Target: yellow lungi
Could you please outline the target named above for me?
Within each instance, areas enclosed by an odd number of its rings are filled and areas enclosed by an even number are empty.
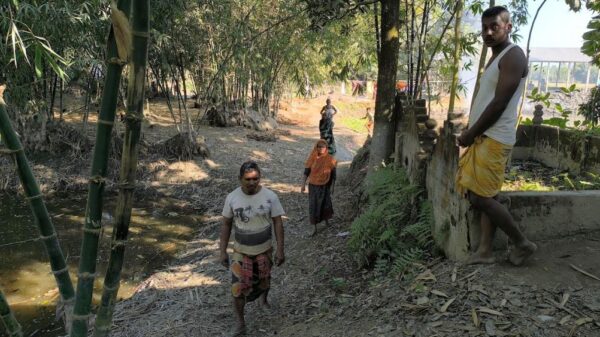
[[[504,180],[505,168],[513,146],[506,145],[499,142],[488,137],[477,137],[474,142],[459,159],[459,166],[456,178],[457,191],[461,194],[471,191],[476,194],[483,197],[494,197],[499,193]]]

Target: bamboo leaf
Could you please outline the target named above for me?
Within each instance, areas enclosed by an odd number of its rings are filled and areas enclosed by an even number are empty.
[[[111,17],[113,29],[115,36],[119,57],[121,61],[125,62],[129,59],[129,55],[132,47],[132,36],[128,18],[126,14],[122,11],[118,9],[116,1],[111,1]]]
[[[481,323],[479,319],[476,311],[475,308],[472,308],[471,314],[472,316],[473,323],[475,327],[479,328],[480,324]]]
[[[445,304],[440,308],[440,312],[443,313],[447,311],[449,307],[456,299],[455,297],[454,297],[445,302]]]
[[[42,78],[43,74],[42,67],[42,52],[40,48],[36,44],[35,51],[35,55],[34,64],[36,76],[39,78]]]
[[[581,318],[576,321],[575,320],[575,325],[578,326],[584,325],[585,324],[590,323],[594,321],[593,319],[588,317],[583,317],[585,318]]]
[[[485,307],[479,307],[478,310],[480,312],[489,314],[499,316],[504,316],[504,314],[498,311]]]
[[[446,298],[450,297],[448,295],[440,291],[436,290],[432,290],[431,293],[438,296]]]

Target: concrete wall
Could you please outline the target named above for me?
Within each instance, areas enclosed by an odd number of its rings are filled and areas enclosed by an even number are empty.
[[[600,230],[600,219],[598,211],[600,204],[600,191],[555,191],[553,192],[510,192],[504,194],[510,197],[511,201],[510,211],[515,220],[526,235],[533,240],[543,240],[562,237],[596,230]]]
[[[401,165],[406,169],[411,182],[423,186],[425,183],[425,173],[428,156],[423,147],[424,135],[425,127],[424,123],[427,119],[427,109],[423,106],[407,106],[403,111],[403,115],[400,123],[399,132],[401,136],[400,146],[401,144],[400,159]]]
[[[455,179],[461,149],[456,144],[456,136],[462,131],[462,115],[450,116],[450,120],[444,121],[439,133],[433,131],[422,108],[405,107],[403,116],[399,119],[398,130],[402,140],[397,145],[396,153],[401,157],[398,162],[408,170],[411,181],[426,188],[427,196],[433,205],[434,223],[432,231],[435,242],[446,254],[450,259],[462,261],[477,247],[479,239],[479,215],[471,209],[469,202],[455,191]],[[519,192],[501,193],[510,198],[510,210],[519,226],[530,239],[535,241],[562,237],[578,233],[600,230],[600,217],[596,215],[600,204],[600,191],[572,192],[559,192]],[[588,170],[592,172],[600,173],[600,137],[586,137],[576,133],[546,126],[520,126],[517,135],[518,140],[513,152],[513,158],[537,160],[549,166],[564,169],[576,174]],[[494,243],[497,248],[505,248],[509,240],[500,230]],[[428,126],[424,127],[424,120]]]
[[[466,199],[457,193],[455,189],[455,177],[458,166],[459,148],[456,144],[456,131],[460,126],[446,120],[428,164],[426,175],[426,185],[427,195],[433,206],[434,224],[432,231],[435,242],[446,254],[452,260],[463,260],[469,255],[470,245],[469,223],[472,222],[473,212],[469,211],[470,206]]]
[[[589,172],[600,174],[600,137],[594,136],[586,136],[581,133],[550,126],[543,125],[535,126],[522,126],[518,127],[517,136],[518,141],[513,152],[513,159],[520,159],[535,160],[548,166],[562,170],[567,170],[572,173],[578,175],[584,172]]]

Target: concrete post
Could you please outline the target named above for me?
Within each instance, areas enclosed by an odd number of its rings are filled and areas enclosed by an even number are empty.
[[[550,72],[550,66],[551,64],[552,63],[548,62],[548,66],[546,70],[546,78],[545,85],[544,92],[546,92],[548,91],[548,87]]]
[[[587,67],[587,72],[586,79],[585,92],[588,92],[589,90],[589,83],[591,72],[591,66],[588,62]]]
[[[532,119],[534,125],[541,125],[543,121],[543,105],[539,104],[535,105],[534,117],[533,120]]]

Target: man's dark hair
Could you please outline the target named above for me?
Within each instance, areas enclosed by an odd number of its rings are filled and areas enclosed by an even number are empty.
[[[512,22],[511,21],[511,17],[510,13],[506,7],[502,6],[496,6],[486,9],[482,14],[482,18],[500,16],[502,20],[506,23]]]
[[[244,174],[248,172],[255,171],[259,174],[260,177],[261,173],[261,172],[259,167],[257,163],[253,161],[247,161],[243,163],[240,168],[240,172],[239,176],[240,178],[244,176]]]

